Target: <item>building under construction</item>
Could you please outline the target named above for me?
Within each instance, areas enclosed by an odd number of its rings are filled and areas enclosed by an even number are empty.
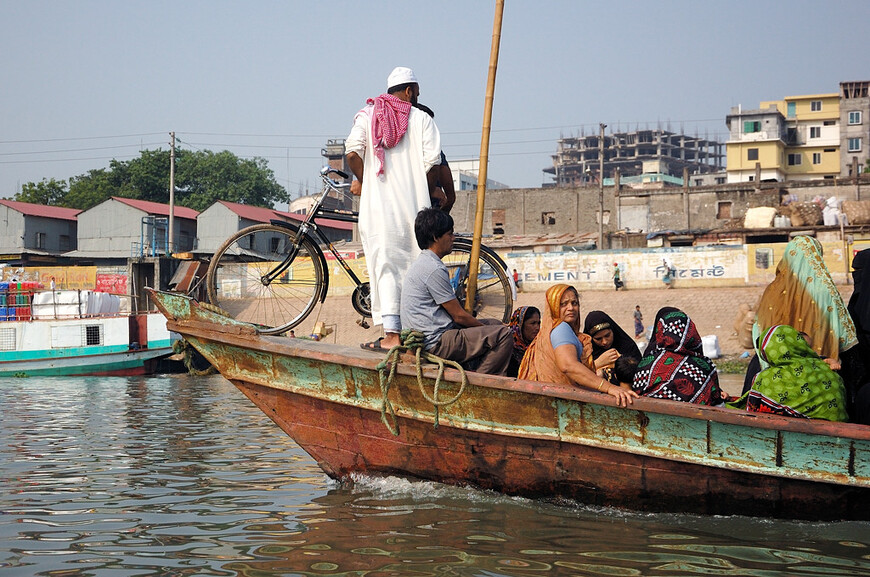
[[[703,174],[722,171],[724,167],[724,145],[716,141],[679,134],[660,129],[651,130],[647,129],[630,132],[616,132],[604,137],[603,151],[604,155],[604,178],[612,178],[617,167],[621,177],[638,176],[644,173],[644,163],[654,162],[659,172],[682,179],[684,168],[688,168],[690,174]],[[553,167],[544,168],[544,173],[552,175],[555,181],[549,186],[578,186],[599,179],[599,134],[559,139],[557,153],[553,155]]]

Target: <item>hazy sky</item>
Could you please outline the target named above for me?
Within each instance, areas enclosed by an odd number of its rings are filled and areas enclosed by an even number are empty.
[[[413,67],[421,83],[421,102],[433,107],[448,159],[478,157],[493,24],[494,0],[383,1],[185,1],[165,2],[0,0],[0,197],[12,197],[22,184],[48,178],[64,179],[108,166],[109,159],[134,159],[142,149],[168,148],[169,131],[175,131],[181,148],[229,150],[242,157],[266,157],[278,181],[295,194],[305,183],[315,188],[326,139],[347,137],[353,116],[367,98],[382,93],[390,70],[397,65]],[[597,132],[599,121],[621,130],[659,126],[727,141],[725,117],[732,105],[756,108],[760,101],[804,94],[837,93],[840,80],[870,80],[870,0],[648,1],[506,0],[492,124],[489,177],[516,187],[540,187],[559,137]]]

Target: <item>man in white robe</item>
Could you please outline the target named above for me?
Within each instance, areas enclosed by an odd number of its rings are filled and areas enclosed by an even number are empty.
[[[438,170],[430,170],[441,163],[440,134],[431,117],[410,105],[417,102],[419,83],[410,68],[398,67],[389,75],[387,94],[368,100],[367,106],[358,112],[345,145],[347,161],[357,180],[352,183],[351,192],[361,194],[359,212],[359,230],[365,253],[371,289],[372,315],[374,324],[383,326],[385,338],[362,346],[373,350],[388,349],[399,344],[401,288],[405,273],[420,252],[414,236],[414,222],[418,211],[431,205],[430,196],[443,197],[443,193],[435,185]]]

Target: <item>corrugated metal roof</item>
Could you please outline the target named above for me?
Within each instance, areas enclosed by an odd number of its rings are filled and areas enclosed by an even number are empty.
[[[281,219],[299,222],[305,220],[305,215],[266,208],[230,202],[221,200],[220,203],[239,216],[247,219],[266,223],[273,219]],[[353,223],[324,218],[316,218],[315,222],[320,225],[329,228],[340,230],[353,230]]]
[[[169,205],[155,202],[118,197],[113,196],[112,199],[123,203],[149,214],[167,216],[169,215]],[[174,217],[195,220],[199,212],[193,209],[176,205],[174,208]]]
[[[50,206],[24,202],[0,199],[0,204],[4,205],[25,215],[67,220],[77,220],[77,215],[83,211],[76,209]]]

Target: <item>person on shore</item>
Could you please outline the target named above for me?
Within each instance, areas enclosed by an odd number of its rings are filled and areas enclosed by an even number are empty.
[[[441,160],[441,144],[439,132],[432,118],[424,112],[413,107],[420,93],[417,77],[410,68],[396,67],[387,79],[387,93],[367,101],[367,105],[357,113],[345,145],[347,162],[356,179],[351,185],[351,192],[360,195],[359,230],[365,254],[371,289],[372,320],[375,325],[382,325],[385,337],[360,346],[370,350],[388,350],[399,343],[401,291],[403,276],[419,253],[414,237],[414,219],[421,208],[432,206],[430,196],[439,197],[435,186]]]
[[[641,356],[636,342],[608,315],[602,311],[595,310],[590,312],[586,317],[583,332],[591,337],[592,355],[596,371],[615,386],[620,384],[613,371],[615,362],[622,356],[627,356],[639,360]]]
[[[519,378],[566,385],[577,385],[604,393],[615,398],[618,405],[624,407],[632,403],[638,394],[609,383],[595,373],[592,357],[592,342],[590,337],[580,332],[581,326],[580,318],[579,295],[574,287],[564,284],[556,284],[546,291],[547,313],[543,315],[540,332],[526,352],[519,370]]]
[[[526,351],[539,332],[541,327],[541,313],[536,307],[530,306],[523,306],[516,309],[512,314],[510,321],[508,325],[513,334],[514,342],[514,348],[507,372],[507,376],[512,377],[517,377],[519,368]]]
[[[616,292],[621,288],[624,288],[624,284],[621,279],[621,274],[620,269],[618,263],[613,263],[613,269],[612,276]]]
[[[845,387],[841,378],[811,347],[801,334],[793,327],[786,325],[776,325],[759,337],[758,347],[762,361],[768,366],[757,374],[749,391],[729,406],[755,412],[842,422],[847,420]]]
[[[635,310],[633,313],[634,322],[635,340],[643,336],[645,328],[643,324],[643,315],[639,305],[636,305]]]
[[[669,257],[664,257],[662,261],[662,265],[664,269],[664,273],[662,279],[663,282],[666,286],[666,288],[671,289],[673,288],[675,279],[677,274],[676,268],[673,263]]]
[[[666,307],[659,310],[654,322],[652,338],[638,365],[632,386],[633,390],[642,396],[713,406],[721,405],[726,397],[719,386],[717,368],[703,353],[701,338],[693,322],[683,311],[672,307]]]
[[[513,272],[513,276],[514,284],[517,288],[517,292],[522,292],[522,278],[520,274],[518,272],[514,267]]]
[[[454,236],[452,216],[442,210],[430,207],[420,211],[415,220],[415,235],[421,253],[408,270],[403,285],[401,308],[401,319],[403,327],[424,333],[424,348],[433,355],[458,362],[465,367],[479,372],[497,375],[505,375],[514,347],[513,333],[507,326],[494,319],[477,319],[465,310],[457,299],[446,268],[441,259],[452,252]]]

